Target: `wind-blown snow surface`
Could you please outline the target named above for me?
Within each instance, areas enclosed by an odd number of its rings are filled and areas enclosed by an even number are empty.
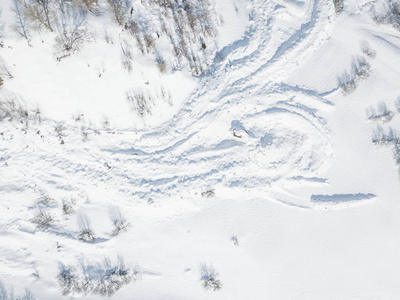
[[[1,234],[0,253],[0,279],[7,288],[13,286],[16,294],[21,294],[24,288],[29,288],[37,299],[59,299],[63,295],[56,279],[60,262],[78,267],[80,257],[97,264],[104,258],[115,260],[120,254],[128,265],[140,264],[142,279],[123,286],[113,297],[117,299],[319,299],[398,299],[400,295],[400,236],[399,175],[391,147],[372,144],[372,133],[377,124],[387,129],[399,127],[400,117],[393,104],[400,92],[399,32],[388,25],[378,25],[371,19],[376,3],[365,1],[345,1],[345,10],[337,16],[331,0],[290,1],[253,1],[216,2],[220,13],[225,13],[225,26],[220,32],[222,44],[208,75],[179,92],[181,98],[169,112],[174,116],[167,120],[156,115],[146,117],[144,123],[124,119],[111,129],[95,131],[88,121],[64,121],[61,138],[54,130],[61,120],[50,113],[54,95],[38,91],[32,96],[48,114],[40,123],[23,124],[5,121],[1,123],[0,150]],[[370,74],[357,81],[357,88],[351,93],[343,94],[338,82],[345,72],[351,73],[352,58],[365,58],[370,66]],[[43,192],[52,198],[45,208],[55,219],[54,225],[44,230],[31,223]],[[203,290],[199,265],[204,263],[214,267],[223,286],[219,291]],[[77,213],[85,213],[90,219],[97,238],[92,244],[78,241]],[[113,238],[108,212],[111,207],[118,207],[131,224],[127,231]],[[394,116],[390,122],[367,120],[366,109],[379,103],[385,101]],[[24,94],[24,69],[20,68],[14,79],[7,81],[4,88]],[[93,104],[89,102],[81,105],[65,97],[72,105],[63,104],[69,112],[76,108],[86,115]],[[178,72],[171,76],[170,87],[179,90],[183,84],[179,79],[194,82]],[[75,213],[67,216],[62,214],[62,199],[72,200]],[[72,293],[67,298],[99,299],[99,295]],[[376,55],[365,55],[360,45],[367,42]],[[10,57],[19,50],[1,49],[3,55]],[[242,36],[238,38],[239,23],[248,26]],[[119,93],[119,86],[110,85],[107,93]],[[235,33],[235,41],[228,41],[230,27]],[[104,107],[104,115],[114,108],[110,103]],[[213,189],[215,197],[204,197]],[[169,87],[167,79],[159,79],[164,84]],[[153,79],[151,73],[143,81]],[[79,62],[79,55],[70,59]],[[40,278],[32,276],[37,270]],[[239,244],[234,246],[233,235]]]

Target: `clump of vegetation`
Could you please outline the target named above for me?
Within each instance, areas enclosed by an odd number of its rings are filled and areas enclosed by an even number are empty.
[[[219,276],[212,266],[208,266],[205,264],[201,264],[200,267],[201,275],[201,279],[203,287],[207,290],[211,290],[216,291],[221,289],[222,288],[222,284],[218,278]]]
[[[5,287],[3,283],[0,280],[0,299],[3,300],[35,300],[35,299],[34,295],[29,291],[31,290],[26,289],[23,295],[15,297],[13,288],[11,286],[11,289],[9,290]]]
[[[119,208],[114,207],[109,210],[109,215],[114,227],[112,231],[112,235],[116,236],[117,235],[124,231],[126,231],[130,225],[130,224],[122,213]]]
[[[79,230],[79,232],[78,239],[85,242],[93,242],[96,238],[94,233],[92,229],[90,220],[87,215],[83,213],[79,213],[77,217],[77,222]]]
[[[374,107],[371,107],[367,108],[366,112],[369,120],[375,121],[379,121],[388,122],[393,118],[393,112],[388,109],[386,104],[382,101],[378,103],[377,111]]]
[[[362,41],[360,45],[361,50],[363,53],[364,54],[370,58],[375,58],[376,54],[376,51],[373,49],[371,47],[367,41]]]
[[[215,196],[215,189],[209,189],[211,190],[207,190],[201,193],[202,198],[203,197],[210,198]]]
[[[63,199],[62,202],[62,208],[63,214],[67,215],[75,213],[74,212],[74,211],[73,207],[72,202],[67,200],[68,199]]]
[[[59,270],[57,278],[63,294],[66,295],[72,292],[99,294],[103,296],[111,296],[124,285],[141,278],[140,268],[138,266],[134,267],[127,267],[122,257],[118,257],[118,260],[113,264],[108,258],[99,263],[92,263],[83,258],[79,259],[79,268],[61,263],[59,263]]]
[[[333,0],[334,5],[336,13],[338,14],[342,12],[344,8],[344,0]]]
[[[354,92],[356,89],[359,81],[363,80],[369,77],[371,71],[371,67],[367,60],[363,57],[359,56],[352,60],[351,68],[351,72],[349,73],[346,71],[338,78],[339,86],[342,90],[344,94],[348,94]]]
[[[387,6],[384,13],[375,14],[373,18],[378,23],[385,24],[389,24],[395,28],[395,29],[400,30],[400,2],[395,0],[393,1],[388,1]]]
[[[142,117],[147,114],[151,114],[151,108],[154,104],[154,100],[153,99],[150,95],[146,94],[141,90],[131,90],[126,93],[126,97],[131,107],[132,111],[136,112],[138,115]]]
[[[43,228],[47,228],[53,224],[54,222],[54,220],[50,213],[40,208],[38,208],[36,213],[32,221],[32,222],[36,224],[40,227]]]

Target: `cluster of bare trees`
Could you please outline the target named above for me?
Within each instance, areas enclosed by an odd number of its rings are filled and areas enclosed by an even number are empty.
[[[19,36],[29,41],[36,30],[43,30],[55,33],[57,49],[64,52],[79,50],[83,43],[93,38],[88,26],[87,18],[88,14],[100,15],[108,12],[125,33],[125,40],[131,38],[143,55],[152,53],[160,72],[165,72],[169,66],[173,69],[180,69],[185,61],[187,61],[194,75],[201,75],[208,67],[208,57],[207,53],[212,47],[212,40],[217,34],[218,19],[215,12],[213,0],[142,0],[140,4],[133,5],[131,0],[104,0],[103,4],[107,4],[108,10],[98,4],[98,0],[13,0],[13,8],[15,20],[12,27]],[[157,45],[159,40],[163,35],[170,40],[172,53],[174,58],[170,61],[164,60],[166,56]],[[123,64],[129,72],[132,68],[132,52],[129,48],[130,43],[123,42],[121,46]],[[107,33],[107,41],[112,41],[111,37]],[[0,25],[0,38],[1,36],[1,23]]]
[[[67,51],[78,50],[80,45],[86,40],[90,38],[87,25],[87,16],[88,10],[93,9],[97,3],[97,0],[13,0],[13,9],[15,17],[15,22],[12,27],[19,36],[29,41],[33,30],[46,30],[56,33],[56,37],[57,45],[60,50]]]
[[[387,6],[388,4],[387,9],[385,13],[381,14],[377,14],[374,16],[374,20],[378,23],[390,24],[391,25],[398,30],[400,30],[400,1],[396,0],[392,0],[394,1],[388,1]]]

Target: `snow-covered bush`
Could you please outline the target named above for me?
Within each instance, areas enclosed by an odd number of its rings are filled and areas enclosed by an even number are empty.
[[[109,209],[109,216],[114,226],[114,227],[111,234],[115,236],[122,232],[127,230],[130,225],[130,224],[122,213],[119,208],[115,207]]]
[[[369,120],[377,121],[378,120],[386,122],[388,122],[392,119],[393,115],[392,111],[390,111],[387,107],[386,103],[385,103],[382,101],[378,103],[378,107],[376,111],[374,107],[371,107],[367,108],[366,112]]]
[[[222,288],[222,284],[218,278],[219,276],[212,266],[208,266],[205,264],[201,264],[200,266],[201,278],[202,284],[205,289],[211,289],[215,291],[216,291]]]
[[[121,26],[125,26],[126,22],[127,24],[128,17],[132,4],[131,0],[107,0],[108,3],[114,19],[118,25],[119,24]]]
[[[84,42],[90,39],[90,34],[88,33],[87,22],[87,10],[82,6],[77,5],[73,2],[65,1],[60,1],[58,7],[58,22],[56,22],[57,35],[56,40],[58,47],[61,51],[74,51],[78,50]]]
[[[25,291],[24,295],[19,296],[15,296],[14,293],[12,286],[8,291],[7,289],[1,281],[0,282],[0,300],[35,300],[35,298],[31,292],[27,289],[25,289]]]
[[[79,237],[78,235],[79,240],[86,242],[93,242],[96,238],[94,233],[91,227],[91,223],[89,218],[87,215],[83,213],[79,213],[77,217],[77,223],[79,230]]]
[[[26,15],[23,10],[24,10],[23,2],[22,4],[19,0],[13,0],[13,4],[12,11],[14,12],[15,16],[15,24],[12,25],[12,29],[21,37],[27,39],[25,40],[29,40],[29,36],[30,36],[29,32],[28,23]]]
[[[131,90],[126,93],[126,98],[131,107],[132,111],[136,112],[138,115],[142,117],[147,114],[151,114],[151,108],[154,104],[154,101],[152,97],[141,90]]]
[[[56,1],[50,0],[17,0],[23,8],[24,17],[32,24],[34,28],[39,29],[43,28],[48,30],[53,31],[53,22],[55,22],[55,17],[53,7],[53,3]]]
[[[400,113],[400,97],[398,97],[395,101],[395,106],[397,111]]]
[[[374,58],[376,55],[376,51],[372,49],[368,42],[364,40],[360,43],[360,47],[363,53],[367,56],[371,58]]]
[[[342,12],[344,8],[344,0],[333,0],[334,5],[336,13],[338,14]]]
[[[38,208],[36,213],[33,219],[32,218],[32,222],[38,225],[39,227],[46,228],[50,226],[54,223],[54,220],[50,213],[40,208]]]
[[[235,246],[238,246],[239,244],[237,236],[233,236],[232,235],[231,240]]]
[[[208,190],[207,190],[201,193],[202,198],[203,197],[210,198],[215,196],[215,191],[214,189],[210,189]]]
[[[74,213],[74,211],[71,201],[66,200],[68,199],[63,199],[62,202],[62,209],[63,213],[67,215],[70,214]]]
[[[74,292],[79,293],[89,293],[98,294],[106,296],[111,296],[124,285],[141,278],[140,268],[138,266],[134,267],[127,267],[122,257],[118,257],[117,262],[113,263],[107,258],[101,262],[95,263],[90,262],[83,258],[78,260],[79,268],[73,266],[69,266],[59,263],[59,270],[57,278],[64,295]]]
[[[354,92],[357,87],[358,81],[365,79],[370,75],[371,71],[371,67],[367,60],[364,57],[358,56],[353,59],[351,65],[351,74],[346,71],[338,78],[338,83],[344,94],[348,94]]]
[[[400,1],[396,0],[391,0],[393,1],[389,1],[385,2],[386,6],[383,10],[379,12],[375,12],[374,19],[377,23],[389,24],[391,25],[398,30],[400,30]]]

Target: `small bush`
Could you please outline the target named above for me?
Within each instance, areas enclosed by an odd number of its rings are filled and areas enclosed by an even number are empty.
[[[132,90],[126,93],[126,97],[132,109],[132,111],[136,112],[138,115],[142,117],[147,114],[151,114],[151,108],[154,104],[153,100],[151,96],[147,95],[146,95],[143,91],[139,90],[134,91]]]
[[[112,263],[109,259],[105,259],[100,263],[91,263],[83,258],[79,259],[78,261],[80,268],[76,268],[72,266],[67,266],[62,263],[59,263],[59,272],[57,276],[58,281],[64,295],[72,293],[70,292],[99,294],[105,296],[111,296],[124,285],[141,278],[140,268],[138,266],[131,268],[126,266],[122,257],[118,257],[117,263]]]
[[[376,15],[375,14],[374,19],[377,23],[388,24],[392,25],[395,29],[400,30],[400,2],[396,1],[390,1],[387,8],[386,12],[382,14]]]
[[[50,226],[54,223],[54,219],[53,218],[48,212],[38,208],[38,210],[32,221],[40,227],[44,228],[48,228]]]
[[[395,106],[397,111],[400,113],[400,97],[398,97],[395,101]]]
[[[370,65],[367,60],[363,57],[358,57],[353,58],[351,66],[351,74],[346,71],[338,78],[338,82],[339,86],[342,90],[343,94],[348,94],[354,92],[356,89],[359,81],[365,79],[370,75],[371,71]]]
[[[235,246],[238,246],[239,244],[237,236],[233,236],[232,235],[231,240]]]
[[[336,13],[338,14],[342,12],[344,8],[344,0],[333,0],[334,5]]]
[[[378,107],[376,111],[374,107],[370,107],[366,110],[367,114],[369,120],[377,121],[379,120],[385,122],[389,122],[393,117],[393,113],[388,109],[386,104],[382,101],[378,103]]]
[[[109,215],[114,227],[111,234],[115,236],[122,232],[127,230],[130,225],[130,224],[125,217],[118,208],[111,208],[109,211]]]
[[[25,289],[24,295],[19,296],[15,297],[14,292],[12,286],[10,290],[7,290],[3,283],[0,280],[0,300],[35,300],[35,298],[31,292],[29,291],[31,290]]]
[[[215,196],[215,191],[214,189],[210,189],[210,190],[205,191],[201,193],[202,198],[203,197],[210,198]]]
[[[69,201],[65,199],[63,199],[62,204],[62,209],[63,213],[67,215],[70,214],[74,213],[74,211],[71,201]]]
[[[207,290],[212,289],[210,290],[216,291],[222,288],[222,284],[218,278],[219,275],[216,272],[212,266],[208,266],[205,264],[201,264],[200,266],[201,276],[201,280],[204,288]]]
[[[94,233],[91,227],[91,223],[90,220],[86,214],[82,213],[80,213],[77,218],[77,222],[80,233],[79,234],[78,239],[85,242],[93,242],[96,238]]]
[[[375,58],[376,54],[376,51],[372,49],[367,41],[363,41],[362,43],[361,41],[360,47],[363,53],[367,56],[371,58]]]

